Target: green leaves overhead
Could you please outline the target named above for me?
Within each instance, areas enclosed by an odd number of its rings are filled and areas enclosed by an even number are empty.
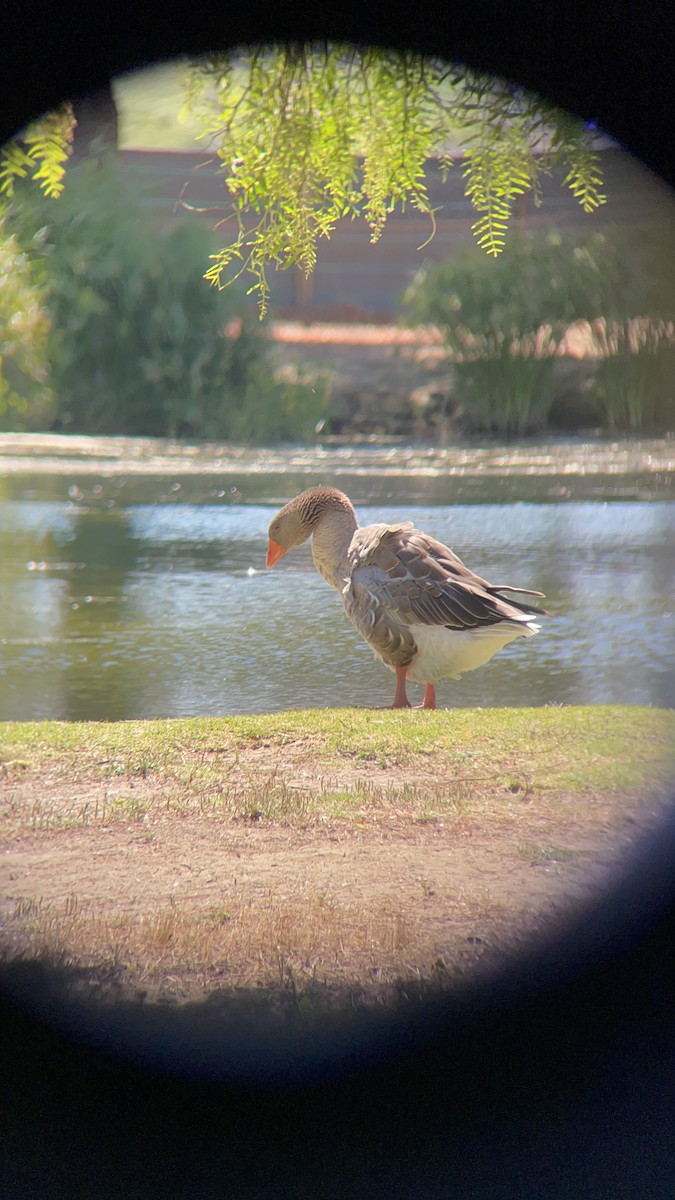
[[[214,55],[191,66],[186,81],[186,106],[201,122],[204,139],[217,157],[226,189],[220,228],[225,242],[213,255],[206,277],[220,288],[245,275],[264,315],[269,303],[268,270],[296,267],[308,275],[315,269],[320,238],[329,238],[340,218],[361,219],[376,243],[393,211],[410,205],[429,219],[429,241],[435,230],[435,213],[428,194],[426,171],[432,157],[445,169],[461,157],[466,193],[477,215],[472,228],[479,245],[492,257],[502,252],[516,199],[531,191],[538,201],[542,176],[562,167],[567,185],[587,213],[605,202],[594,131],[543,100],[508,83],[459,66],[405,52],[342,45],[316,44],[263,47]],[[67,105],[36,122],[0,152],[0,205],[12,198],[17,180],[29,177],[51,198],[61,194],[75,123],[71,106]]]
[[[553,107],[538,97],[498,80],[488,80],[474,72],[469,72],[456,82],[455,118],[461,128],[463,114],[477,112],[475,127],[459,137],[464,155],[465,193],[480,216],[471,227],[477,242],[489,255],[497,256],[504,247],[508,225],[516,198],[532,191],[537,204],[541,203],[540,180],[557,166],[567,170],[564,180],[587,213],[606,202],[600,190],[602,180],[595,132],[567,113]]]
[[[28,177],[37,181],[44,193],[49,197],[56,198],[61,194],[64,184],[65,165],[70,154],[75,122],[71,104],[65,104],[58,110],[48,114],[28,127],[21,135],[5,145],[0,151],[0,197],[7,199],[13,198],[16,181]]]
[[[199,106],[199,87],[206,137],[213,140],[232,203],[221,227],[231,223],[233,239],[215,255],[206,277],[223,287],[225,271],[233,267],[228,283],[245,272],[252,274],[262,313],[266,310],[269,292],[266,275],[267,265],[296,266],[308,274],[315,268],[318,238],[329,237],[341,216],[366,218],[373,241],[377,240],[395,203],[408,199],[423,212],[431,212],[424,182],[424,161],[434,146],[430,125],[432,117],[421,60],[403,56],[392,59],[380,54],[329,49],[315,53],[293,48],[275,51],[258,50],[244,60],[223,56],[194,68],[189,104]]]
[[[456,66],[407,53],[333,45],[262,47],[246,53],[218,55],[192,66],[187,84],[187,107],[201,115],[204,137],[218,157],[230,199],[218,228],[231,231],[230,241],[215,253],[206,277],[221,288],[246,273],[253,279],[249,291],[257,295],[262,316],[269,302],[268,268],[296,266],[308,275],[315,268],[319,238],[330,236],[340,217],[361,218],[369,226],[371,242],[378,240],[394,208],[410,204],[429,218],[430,237],[436,224],[426,185],[426,162],[435,155],[447,169],[454,155],[464,158],[465,191],[478,215],[472,228],[480,247],[495,257],[503,248],[515,198],[533,190],[537,197],[539,181],[556,166],[566,169],[566,182],[587,212],[604,202],[594,132],[543,100],[501,81]]]

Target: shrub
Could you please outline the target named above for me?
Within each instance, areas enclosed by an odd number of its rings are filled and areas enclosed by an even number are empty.
[[[522,435],[546,426],[554,395],[553,366],[569,325],[584,320],[593,328],[613,331],[606,345],[597,347],[599,353],[608,356],[599,369],[595,398],[610,427],[637,430],[647,423],[659,404],[651,404],[650,382],[631,385],[630,400],[626,392],[629,374],[637,379],[667,338],[666,312],[672,303],[673,257],[665,248],[664,231],[632,232],[632,253],[627,252],[625,231],[596,232],[580,241],[575,235],[549,231],[511,239],[500,257],[494,262],[472,252],[440,265],[426,266],[417,276],[405,296],[411,322],[433,323],[442,331],[446,345],[456,361],[457,393],[471,430]],[[635,345],[635,318],[642,318],[648,331],[649,347]],[[630,357],[630,369],[625,359],[612,361],[621,349]],[[616,389],[625,384],[623,399]]]
[[[473,430],[516,435],[524,435],[546,426],[553,400],[553,358],[515,355],[508,348],[502,355],[459,362],[456,367],[457,392],[469,425]]]
[[[41,268],[53,330],[50,342],[56,425],[67,430],[105,434],[155,435],[262,440],[270,436],[301,437],[306,428],[308,400],[304,395],[293,403],[273,378],[265,339],[242,319],[236,335],[224,337],[225,325],[244,307],[242,295],[218,291],[203,279],[204,263],[209,259],[210,235],[192,221],[163,234],[140,211],[141,193],[122,180],[112,161],[91,160],[69,169],[66,187],[58,202],[26,194],[13,215],[17,227],[25,232],[46,221]],[[255,399],[255,419],[242,419],[246,405]],[[314,425],[321,415],[315,396]]]
[[[50,318],[28,256],[20,247],[15,235],[6,231],[6,221],[0,221],[0,421],[5,428],[20,429],[29,428],[32,414],[38,414],[41,421],[48,421],[53,407],[53,396],[49,383],[49,362]]]
[[[603,423],[610,432],[624,432],[635,433],[644,430],[675,430],[675,345],[663,344],[655,346],[644,346],[636,350],[624,349],[602,359],[596,371],[592,393]]]

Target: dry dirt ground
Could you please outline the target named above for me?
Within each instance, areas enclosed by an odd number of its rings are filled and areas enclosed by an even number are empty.
[[[434,800],[439,780],[427,758],[393,765],[314,753],[306,741],[284,746],[259,744],[223,757],[223,777],[244,779],[252,800],[227,813],[189,784],[181,789],[155,778],[75,778],[59,770],[35,775],[7,762],[0,780],[3,846],[0,856],[0,904],[5,926],[1,944],[6,955],[47,952],[54,961],[84,966],[88,982],[130,996],[154,999],[194,999],[215,988],[325,985],[366,989],[391,986],[395,981],[436,978],[451,983],[487,966],[528,936],[544,934],[561,915],[592,900],[663,810],[663,802],[633,795],[576,797],[533,795],[520,783],[489,782],[477,805],[460,790],[441,813]],[[343,812],[312,804],[328,794],[353,797]],[[280,795],[277,816],[270,797]]]

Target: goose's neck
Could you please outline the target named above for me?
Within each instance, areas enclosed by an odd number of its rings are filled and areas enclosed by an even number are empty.
[[[319,522],[314,530],[312,540],[312,555],[317,570],[330,585],[342,592],[349,569],[348,552],[351,541],[358,527],[357,517],[353,512],[331,511],[324,519]]]

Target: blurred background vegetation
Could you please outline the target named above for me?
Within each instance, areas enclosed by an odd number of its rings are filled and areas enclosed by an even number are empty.
[[[234,290],[220,291],[203,280],[203,265],[211,251],[208,230],[187,219],[162,232],[140,208],[141,191],[119,173],[112,157],[90,158],[69,168],[67,187],[56,202],[29,185],[19,189],[0,230],[0,272],[12,285],[0,287],[0,428],[25,431],[50,429],[75,432],[263,441],[302,440],[311,436],[326,407],[326,395],[319,382],[276,381],[268,343],[253,315],[246,316],[245,297]]]
[[[559,379],[555,377],[570,326],[580,326],[595,367],[580,377],[568,423],[615,432],[672,430],[675,416],[675,346],[673,342],[675,230],[651,226],[632,229],[629,242],[624,229],[609,227],[582,237],[577,231],[541,230],[528,235],[512,235],[501,257],[493,261],[470,251],[444,263],[422,268],[406,293],[407,317],[412,324],[430,324],[439,329],[454,364],[454,389],[465,429],[475,432],[525,436],[549,427]],[[557,411],[555,425],[566,424],[565,415]]]
[[[241,290],[220,291],[204,281],[202,269],[210,248],[209,232],[196,222],[182,221],[161,232],[141,210],[138,189],[121,177],[112,162],[93,159],[70,169],[68,186],[57,203],[28,188],[0,224],[0,429],[180,437],[257,443],[314,440],[318,428],[331,432],[330,372],[279,372],[271,344]],[[597,429],[610,433],[662,433],[675,428],[675,349],[672,318],[675,233],[652,227],[634,231],[628,252],[624,230],[605,229],[588,235],[550,229],[526,235],[512,234],[501,257],[492,261],[474,249],[420,270],[405,293],[404,320],[412,326],[431,325],[440,332],[450,371],[443,400],[454,433],[520,437],[558,429]],[[564,353],[569,328],[581,326],[590,357],[575,362]],[[349,436],[349,421],[342,420],[339,432]]]

